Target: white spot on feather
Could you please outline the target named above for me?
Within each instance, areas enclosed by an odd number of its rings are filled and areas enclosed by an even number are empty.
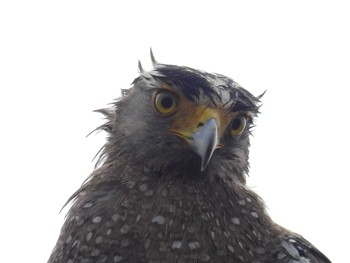
[[[180,249],[182,245],[182,242],[180,241],[173,241],[172,245],[171,246],[172,249]]]
[[[193,241],[195,242],[191,242],[188,244],[190,249],[192,250],[200,248],[200,243],[197,241]]]
[[[92,232],[88,232],[88,234],[86,236],[86,241],[89,241],[90,240],[92,236]]]
[[[240,222],[239,218],[235,217],[234,216],[231,220],[231,222],[237,225],[241,224],[240,223]]]
[[[103,217],[97,216],[93,218],[92,221],[92,222],[96,224],[100,222],[101,222],[102,218]]]
[[[161,225],[165,223],[165,218],[162,216],[158,215],[154,217],[153,217],[151,222],[160,224]]]
[[[257,213],[254,211],[255,212],[251,212],[251,215],[256,218],[258,218],[259,217]]]
[[[72,239],[72,237],[70,234],[66,240],[66,244],[70,243]]]

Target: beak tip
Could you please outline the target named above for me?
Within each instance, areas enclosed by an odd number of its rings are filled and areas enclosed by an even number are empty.
[[[201,156],[202,161],[201,164],[201,171],[204,172],[208,165],[210,160],[211,160],[212,153],[210,156],[206,158],[202,157]]]
[[[215,119],[211,119],[202,126],[191,136],[192,140],[191,145],[194,152],[198,154],[201,159],[201,172],[204,172],[218,144],[218,127]]]

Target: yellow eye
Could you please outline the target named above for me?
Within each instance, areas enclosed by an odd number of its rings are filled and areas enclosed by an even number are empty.
[[[155,97],[155,101],[154,101],[156,109],[161,113],[164,114],[169,114],[175,111],[177,107],[177,99],[176,95],[170,92],[166,91],[160,91]]]
[[[237,136],[241,134],[243,134],[242,133],[246,127],[247,122],[246,117],[242,116],[238,116],[238,117],[234,119],[231,123],[230,127],[230,131],[233,136]]]

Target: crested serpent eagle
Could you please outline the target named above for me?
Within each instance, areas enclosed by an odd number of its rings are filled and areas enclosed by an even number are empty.
[[[151,52],[153,67],[152,71],[145,71],[139,63],[140,75],[133,81],[132,86],[111,108],[99,110],[106,118],[106,122],[98,129],[107,132],[107,140],[101,151],[96,169],[68,201],[72,203],[59,237],[48,262],[179,262],[218,262],[329,263],[329,259],[303,237],[274,223],[266,212],[264,203],[259,196],[247,187],[246,178],[248,171],[249,139],[254,120],[259,112],[260,96],[254,96],[229,77],[185,67],[158,63]]]

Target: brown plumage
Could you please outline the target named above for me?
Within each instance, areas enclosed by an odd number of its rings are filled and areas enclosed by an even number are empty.
[[[246,186],[245,178],[248,172],[249,134],[259,108],[259,100],[231,79],[218,74],[211,74],[189,68],[157,63],[152,53],[154,69],[148,73],[140,67],[141,75],[134,81],[131,89],[109,109],[99,110],[106,116],[107,122],[99,128],[107,132],[107,141],[102,150],[98,166],[83,185],[69,200],[73,203],[49,262],[249,262],[330,263],[325,256],[302,237],[275,224],[267,214],[262,200]]]

